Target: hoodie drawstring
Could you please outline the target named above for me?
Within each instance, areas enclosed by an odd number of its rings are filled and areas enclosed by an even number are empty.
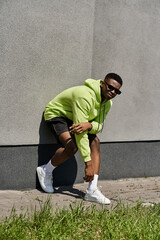
[[[101,110],[101,102],[100,105],[100,111],[98,124],[97,133],[99,129],[100,120]]]
[[[104,125],[104,121],[105,109],[105,105],[104,105],[103,118],[103,123],[102,121],[103,125],[102,123],[102,128],[100,132],[102,133]],[[100,123],[101,109],[101,103],[100,105],[100,111],[98,125],[97,131],[98,133]]]
[[[105,109],[105,105],[104,105],[103,118],[103,122],[101,132],[102,133],[104,125],[104,121]]]

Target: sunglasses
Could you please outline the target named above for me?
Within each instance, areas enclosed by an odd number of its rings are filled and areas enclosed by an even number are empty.
[[[122,92],[118,89],[117,89],[111,85],[104,81],[104,82],[108,87],[110,91],[113,91],[114,90],[116,94],[120,95],[121,93]]]

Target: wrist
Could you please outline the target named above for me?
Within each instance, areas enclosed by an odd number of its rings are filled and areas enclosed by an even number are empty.
[[[87,167],[92,166],[92,161],[91,160],[86,162],[85,163],[86,168]]]
[[[89,121],[88,124],[88,130],[89,132],[92,128],[93,127],[91,123]]]

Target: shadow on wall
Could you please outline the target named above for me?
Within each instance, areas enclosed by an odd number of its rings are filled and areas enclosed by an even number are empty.
[[[50,160],[57,150],[59,148],[63,146],[57,142],[56,138],[50,131],[50,130],[45,122],[43,115],[42,116],[42,117],[39,130],[39,137],[38,156],[38,166],[45,164]],[[53,187],[73,185],[75,181],[77,174],[77,163],[75,157],[72,157],[56,168],[53,172]],[[39,189],[41,188],[38,180],[37,173],[36,175],[36,188]],[[48,143],[49,141],[49,144],[45,144]]]

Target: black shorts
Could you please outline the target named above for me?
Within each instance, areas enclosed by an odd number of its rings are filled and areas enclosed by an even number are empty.
[[[56,136],[57,140],[59,140],[59,136],[64,132],[68,132],[69,131],[69,127],[72,126],[73,122],[73,121],[67,118],[61,117],[56,117],[49,120],[46,120],[47,125],[50,127],[52,133]],[[88,137],[90,141],[91,143],[96,136],[95,134],[88,134]]]
[[[51,129],[51,131],[54,135],[55,133],[58,138],[61,133],[69,131],[69,127],[72,126],[73,122],[73,121],[67,118],[61,117],[56,117],[49,120],[46,120],[46,122]]]

